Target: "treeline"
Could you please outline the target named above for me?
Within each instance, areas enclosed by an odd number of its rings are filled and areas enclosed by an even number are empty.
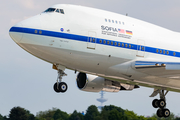
[[[0,115],[0,120],[180,120],[180,118],[175,118],[174,114],[171,114],[169,118],[159,118],[155,115],[154,115],[151,117],[149,117],[139,116],[132,111],[122,109],[122,108],[111,105],[109,106],[104,106],[104,107],[100,113],[95,105],[91,105],[91,107],[90,105],[86,111],[86,114],[83,114],[75,110],[72,114],[67,114],[69,113],[64,112],[59,109],[54,108],[50,110],[38,112],[36,116],[35,116],[25,109],[20,107],[15,107],[11,109],[9,114],[8,116],[4,116]]]

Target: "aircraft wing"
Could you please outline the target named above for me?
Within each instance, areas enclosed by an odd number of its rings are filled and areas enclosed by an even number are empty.
[[[135,69],[137,71],[145,73],[149,75],[157,76],[161,77],[176,78],[176,79],[179,78],[180,80],[180,62],[167,62],[151,61],[135,61],[133,65],[132,64],[133,69]]]

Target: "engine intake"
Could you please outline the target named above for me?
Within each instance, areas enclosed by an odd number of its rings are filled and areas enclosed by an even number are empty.
[[[79,73],[77,77],[77,85],[79,89],[83,89],[86,84],[87,77],[85,73]]]

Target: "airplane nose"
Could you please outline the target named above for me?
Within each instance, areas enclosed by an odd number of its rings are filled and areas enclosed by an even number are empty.
[[[10,37],[17,43],[19,43],[22,39],[23,35],[23,31],[24,29],[22,24],[20,23],[19,23],[14,26],[10,28],[9,33]]]
[[[41,15],[37,15],[37,16],[32,17],[22,21],[18,23],[11,28],[10,27],[9,33],[10,37],[17,43],[22,43],[25,39],[27,42],[26,36],[27,38],[26,33],[29,33],[28,28],[32,28],[41,29],[41,24],[40,19]],[[32,40],[30,39],[28,38],[28,40]]]

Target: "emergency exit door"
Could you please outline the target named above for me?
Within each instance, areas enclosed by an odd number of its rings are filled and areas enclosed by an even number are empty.
[[[94,49],[95,51],[96,45],[96,32],[90,31],[88,33],[87,48],[90,49]]]
[[[145,51],[145,44],[144,40],[138,40],[137,43],[138,43],[137,46],[137,52],[136,56],[139,57],[144,57]]]

